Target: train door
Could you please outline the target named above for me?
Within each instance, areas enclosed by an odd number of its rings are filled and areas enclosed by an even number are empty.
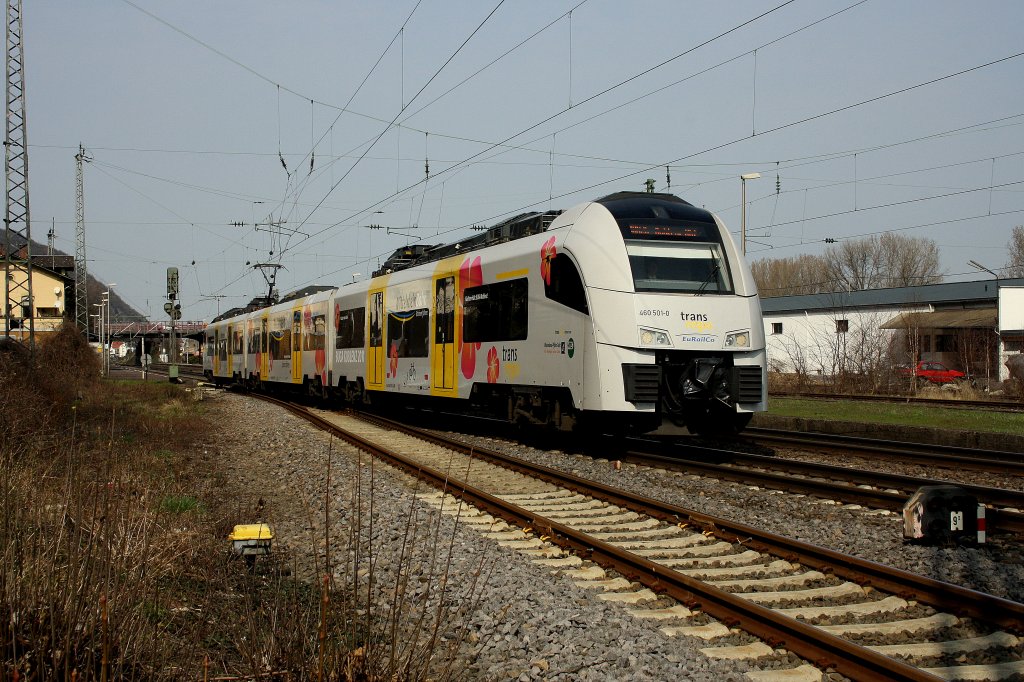
[[[234,324],[228,324],[226,328],[226,365],[224,369],[226,376],[233,377],[233,373],[235,368],[235,362],[233,340]]]
[[[457,348],[455,316],[456,306],[457,284],[455,273],[445,273],[434,277],[434,320],[431,353],[431,395],[454,397],[457,395],[456,375]]]
[[[248,383],[253,377],[256,372],[255,361],[255,355],[258,341],[255,331],[255,320],[248,315],[245,321],[245,333],[243,337],[243,344],[244,348],[243,355],[242,377]]]
[[[292,333],[291,356],[291,378],[293,383],[301,383],[303,378],[302,365],[302,309],[300,305],[292,309]]]
[[[269,378],[270,365],[269,338],[269,315],[265,310],[260,319],[260,350],[258,363],[261,381],[267,381]]]
[[[212,350],[208,351],[212,356],[213,374],[215,376],[220,376],[221,367],[220,364],[219,341],[222,333],[220,327],[215,327],[212,341],[213,346]]]
[[[370,390],[385,390],[385,367],[386,363],[385,340],[384,294],[386,290],[382,288],[368,292],[368,313],[369,335],[367,349],[367,383],[366,387]]]

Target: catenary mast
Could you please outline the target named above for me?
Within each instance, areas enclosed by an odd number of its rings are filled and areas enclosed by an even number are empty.
[[[76,253],[75,257],[76,325],[79,331],[88,336],[89,309],[87,287],[87,267],[85,237],[83,168],[83,162],[90,160],[84,149],[80,144],[79,153],[75,155],[76,165]]]
[[[13,329],[18,329],[18,336],[23,340],[27,337],[30,347],[34,347],[34,306],[32,286],[31,239],[29,203],[24,70],[24,54],[22,40],[22,0],[8,0],[7,7],[6,60],[6,132],[4,144],[5,150],[6,201],[4,240],[4,254],[6,298],[4,312],[4,335],[9,338]],[[23,312],[19,325],[12,319],[14,311],[20,306]],[[27,335],[24,327],[27,318]]]

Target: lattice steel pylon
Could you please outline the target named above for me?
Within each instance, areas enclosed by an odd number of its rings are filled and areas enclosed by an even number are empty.
[[[89,309],[87,287],[87,267],[85,237],[83,166],[83,161],[89,161],[84,148],[80,144],[79,153],[75,155],[76,165],[76,235],[75,280],[76,324],[78,330],[88,337]]]
[[[31,236],[29,204],[24,69],[21,0],[8,0],[7,7],[6,60],[6,116],[5,155],[6,201],[4,240],[5,282],[4,337],[11,337],[13,329],[22,340],[28,339],[30,347],[35,347],[34,303],[32,291]],[[17,306],[22,308],[21,320],[12,319]],[[29,328],[25,334],[26,317]]]

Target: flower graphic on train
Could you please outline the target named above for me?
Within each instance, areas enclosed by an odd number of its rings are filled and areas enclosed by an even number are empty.
[[[483,282],[481,260],[478,256],[472,259],[467,258],[460,267],[458,299],[459,305],[464,307],[465,290],[469,287],[480,286]],[[476,352],[482,345],[478,342],[463,343],[460,334],[459,341],[459,352],[461,359],[461,370],[466,379],[472,378],[475,372],[476,362]]]
[[[398,344],[396,340],[391,343],[389,354],[390,360],[389,372],[388,377],[397,377],[398,357]]]
[[[496,383],[498,380],[500,372],[500,364],[496,347],[492,346],[489,350],[487,356],[487,383]]]
[[[544,243],[541,249],[541,265],[540,270],[542,279],[546,285],[551,285],[551,265],[557,253],[555,245],[556,237],[552,236]]]

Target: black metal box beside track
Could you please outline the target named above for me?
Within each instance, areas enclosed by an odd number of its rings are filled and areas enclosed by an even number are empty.
[[[979,532],[979,507],[977,498],[958,486],[950,485],[922,486],[912,495],[903,508],[904,530],[904,539],[928,543],[938,543],[975,542],[982,536]]]

